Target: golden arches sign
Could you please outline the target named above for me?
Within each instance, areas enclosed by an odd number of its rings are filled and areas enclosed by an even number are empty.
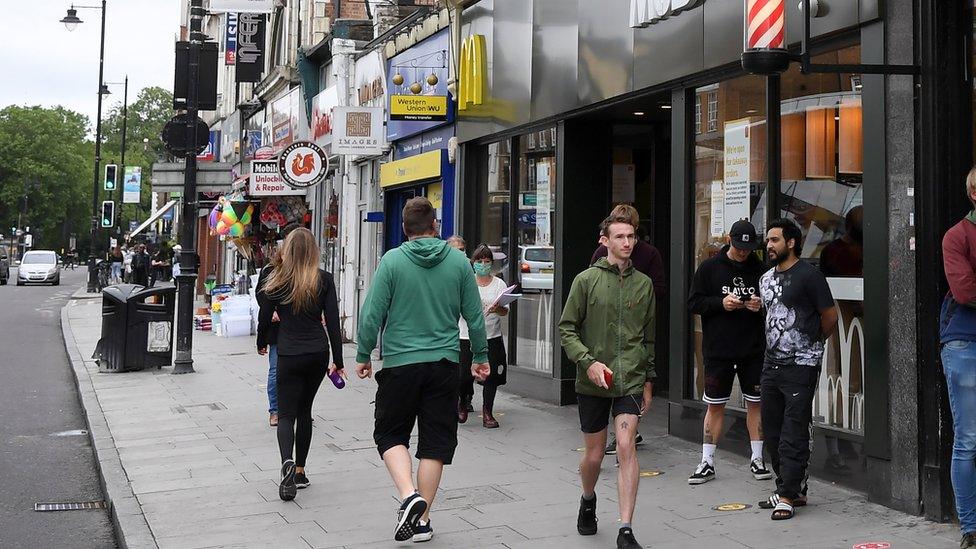
[[[476,34],[468,37],[462,42],[460,57],[460,66],[458,100],[458,110],[463,111],[468,109],[469,105],[474,106],[484,105],[487,93],[487,59],[486,40],[484,35]]]

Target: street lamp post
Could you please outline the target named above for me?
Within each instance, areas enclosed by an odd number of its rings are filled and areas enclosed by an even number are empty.
[[[177,278],[177,323],[176,344],[173,374],[194,373],[192,354],[193,312],[198,266],[198,260],[195,248],[196,241],[197,203],[196,178],[197,130],[199,99],[200,61],[202,45],[206,37],[202,32],[202,20],[205,13],[202,0],[191,0],[190,14],[189,45],[187,69],[186,123],[186,149],[184,173],[183,208],[181,215],[180,244],[182,249],[180,255],[180,274]]]
[[[77,8],[101,10],[101,21],[98,88],[93,184],[92,209],[90,231],[90,245],[88,263],[88,270],[87,291],[91,293],[97,291],[97,277],[95,273],[95,247],[97,232],[99,212],[98,184],[100,167],[102,97],[105,90],[103,81],[105,33],[106,0],[102,0],[101,6],[77,6],[73,5],[67,10],[67,14],[60,22],[64,23],[68,31],[73,31],[82,21],[77,15]]]

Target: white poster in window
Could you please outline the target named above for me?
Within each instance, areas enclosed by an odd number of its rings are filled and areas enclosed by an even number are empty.
[[[550,164],[546,161],[538,161],[536,165],[537,202],[536,207],[536,244],[546,246],[551,244],[550,207]]]
[[[711,188],[711,203],[710,236],[714,238],[720,238],[725,234],[724,221],[724,207],[725,209],[723,182],[719,180],[712,181]]]
[[[723,234],[728,234],[732,226],[736,221],[750,218],[750,153],[749,120],[739,120],[726,123],[724,130],[724,229]]]
[[[632,164],[614,164],[612,172],[612,202],[617,203],[624,202],[631,203],[635,201],[635,166]]]

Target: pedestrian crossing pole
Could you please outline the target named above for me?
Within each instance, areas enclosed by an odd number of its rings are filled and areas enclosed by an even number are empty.
[[[179,258],[180,274],[177,278],[176,344],[173,374],[194,373],[192,354],[193,325],[192,321],[198,265],[198,257],[195,249],[196,239],[196,183],[197,169],[196,162],[201,50],[205,37],[202,31],[202,20],[205,12],[202,6],[203,0],[191,0],[188,63],[187,71],[186,124],[186,146],[184,184],[180,234],[181,253]]]

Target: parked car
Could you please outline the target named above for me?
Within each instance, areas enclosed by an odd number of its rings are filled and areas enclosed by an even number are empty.
[[[550,246],[520,246],[519,253],[519,259],[520,281],[523,291],[552,291],[554,278],[554,248]]]
[[[0,251],[0,285],[6,285],[9,279],[9,273],[10,265],[8,256],[5,251]]]
[[[60,268],[58,262],[58,256],[54,251],[42,250],[32,250],[24,253],[18,272],[17,285],[21,286],[27,283],[49,283],[53,285],[60,285]]]

